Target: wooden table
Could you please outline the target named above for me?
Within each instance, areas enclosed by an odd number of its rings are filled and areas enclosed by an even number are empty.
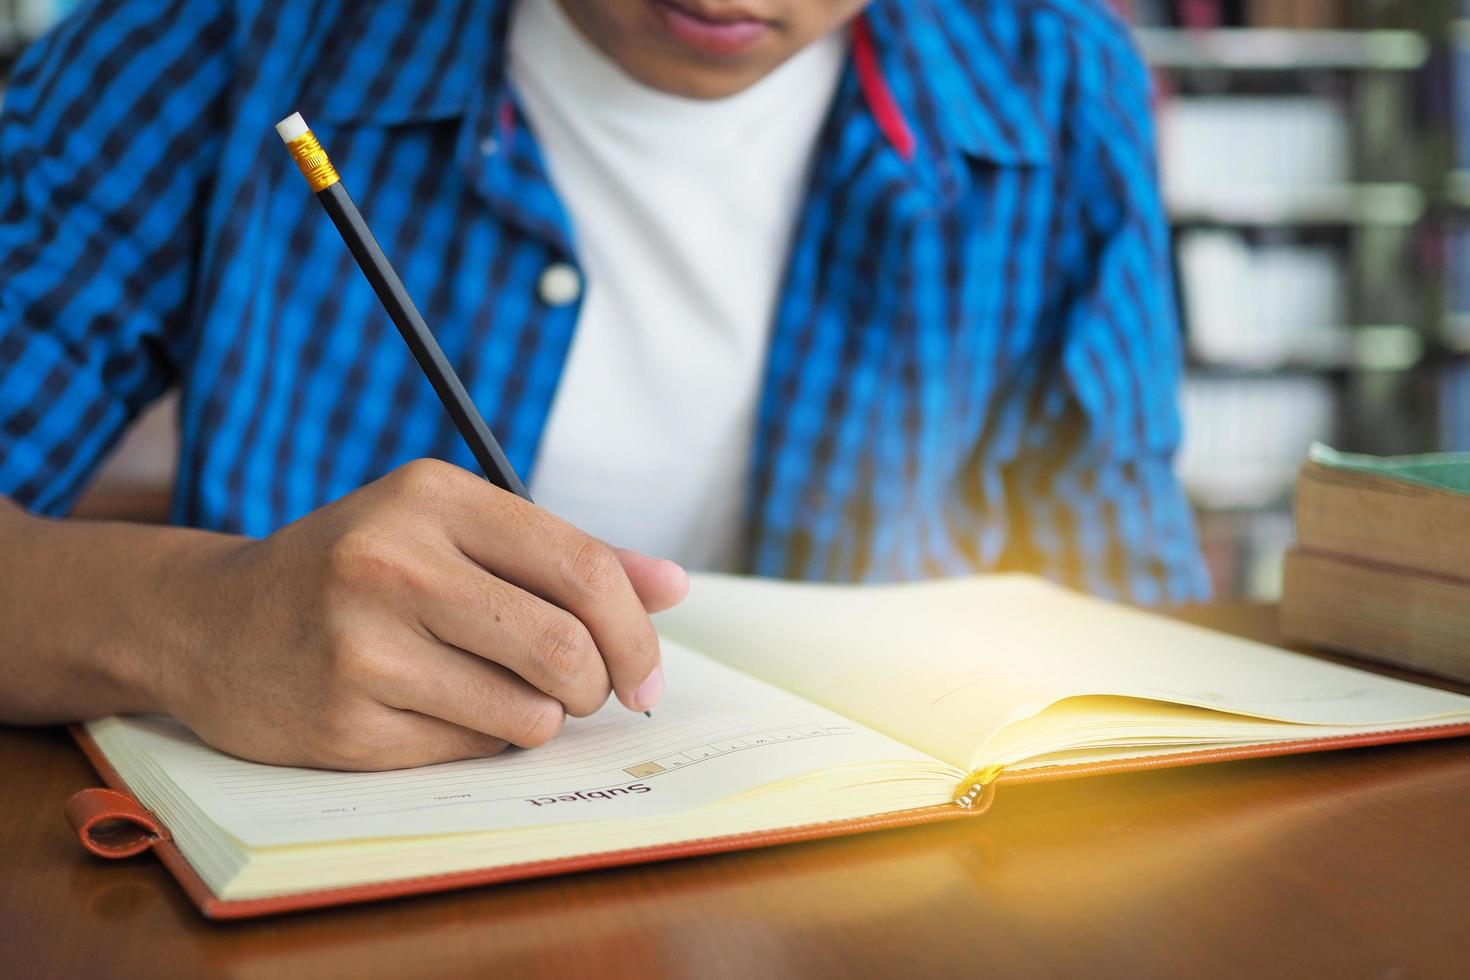
[[[1470,977],[1470,739],[1006,789],[985,818],[962,823],[235,924],[210,924],[201,918],[153,858],[110,864],[85,857],[61,819],[64,800],[97,780],[62,732],[0,729],[0,846],[0,977],[282,977],[397,975],[432,977],[716,976],[1241,977]],[[1237,607],[1201,614],[1236,632],[1270,639],[1275,619],[1271,609]]]

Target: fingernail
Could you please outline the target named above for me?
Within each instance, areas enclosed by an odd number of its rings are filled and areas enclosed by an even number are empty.
[[[661,666],[655,668],[634,693],[635,709],[645,711],[657,704],[663,692],[663,683]]]

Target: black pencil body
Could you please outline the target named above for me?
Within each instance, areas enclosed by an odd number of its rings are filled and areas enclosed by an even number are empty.
[[[315,194],[339,231],[356,261],[435,390],[488,480],[494,485],[529,500],[528,491],[516,473],[451,365],[341,182],[337,181]]]

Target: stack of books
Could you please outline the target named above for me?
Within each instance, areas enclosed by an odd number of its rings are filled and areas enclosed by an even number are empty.
[[[1298,479],[1295,502],[1296,540],[1286,559],[1282,609],[1282,630],[1289,639],[1470,683],[1470,454],[1448,453],[1388,458],[1349,455],[1315,445]]]

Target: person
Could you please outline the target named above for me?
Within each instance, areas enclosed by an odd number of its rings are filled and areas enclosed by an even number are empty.
[[[13,74],[0,128],[0,720],[38,724],[128,712],[169,713],[219,749],[264,762],[352,769],[404,767],[539,745],[614,695],[629,710],[651,709],[664,689],[652,613],[682,599],[687,567],[838,581],[881,581],[1025,568],[1087,591],[1155,605],[1200,598],[1206,588],[1191,517],[1172,472],[1179,352],[1165,226],[1153,165],[1147,79],[1122,24],[1090,0],[383,0],[306,4],[275,0],[126,0],[85,6],[30,49]],[[273,123],[299,109],[314,128],[537,503],[488,485],[273,133]],[[139,410],[176,385],[182,438],[170,527],[64,519],[100,459]]]

